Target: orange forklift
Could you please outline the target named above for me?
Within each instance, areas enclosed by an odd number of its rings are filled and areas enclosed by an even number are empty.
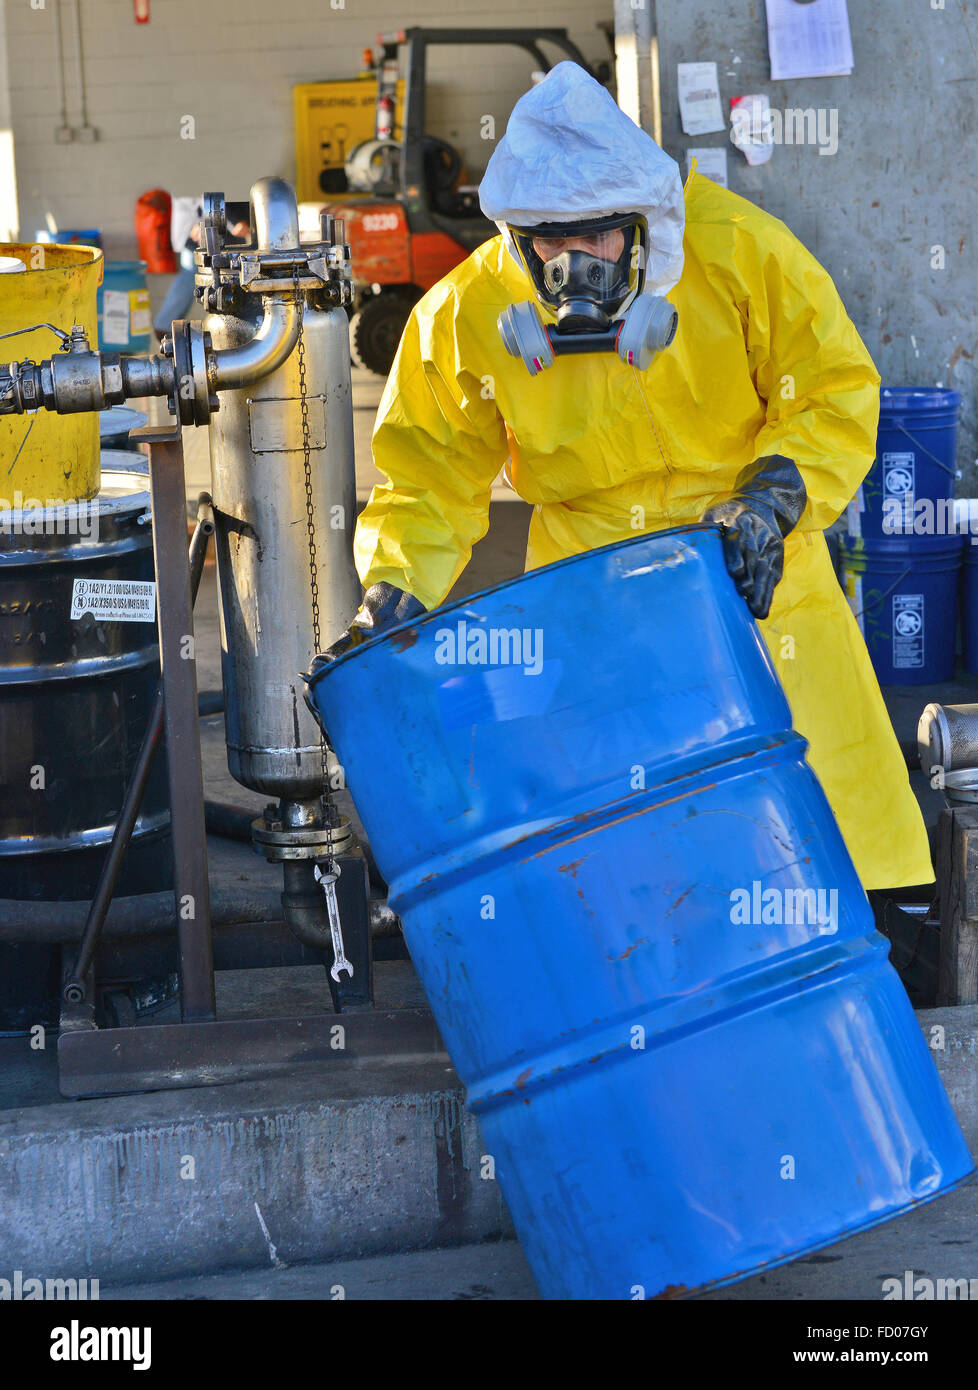
[[[559,60],[571,59],[605,82],[611,69],[604,63],[596,74],[564,29],[429,29],[417,27],[377,36],[380,49],[375,138],[354,149],[345,163],[350,193],[326,204],[321,210],[344,220],[356,284],[351,339],[354,361],[376,373],[387,375],[412,305],[433,285],[498,230],[481,214],[476,189],[460,187],[462,156],[450,143],[425,134],[426,56],[431,45],[515,45],[527,50],[544,73]],[[401,48],[406,47],[403,129],[396,133],[394,120]],[[556,46],[560,57],[549,61],[540,44]]]

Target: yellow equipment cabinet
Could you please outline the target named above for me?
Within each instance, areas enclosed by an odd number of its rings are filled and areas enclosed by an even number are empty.
[[[377,95],[377,74],[371,70],[356,78],[301,84],[293,88],[296,153],[296,181],[298,202],[317,202],[327,195],[333,197],[348,190],[343,164],[357,145],[374,138]],[[404,80],[398,80],[395,101],[395,134],[401,129]]]

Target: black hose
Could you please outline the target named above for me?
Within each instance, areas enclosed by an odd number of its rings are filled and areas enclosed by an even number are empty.
[[[206,829],[208,833],[227,839],[251,843],[252,839],[251,824],[260,812],[256,810],[250,810],[205,799],[204,805]]]
[[[202,717],[224,712],[225,705],[223,690],[215,690],[211,691],[202,691],[198,693],[198,713]]]

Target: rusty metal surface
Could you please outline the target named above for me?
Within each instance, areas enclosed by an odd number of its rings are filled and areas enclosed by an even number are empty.
[[[367,1065],[374,1069],[408,1063],[421,1058],[448,1057],[432,1015],[428,1009],[400,1009],[339,1015],[327,1014],[299,1018],[219,1020],[61,1033],[58,1044],[60,1088],[65,1097],[83,1097],[220,1084],[292,1074],[297,1067],[319,1066],[326,1069]]]

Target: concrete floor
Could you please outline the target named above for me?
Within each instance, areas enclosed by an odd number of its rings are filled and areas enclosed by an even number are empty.
[[[102,1290],[102,1299],[298,1300],[343,1297],[348,1300],[458,1300],[513,1301],[536,1300],[540,1297],[518,1243],[510,1240],[438,1250],[406,1252],[367,1259],[275,1268],[150,1284],[111,1286]],[[768,1272],[698,1297],[699,1302],[810,1301],[879,1301],[895,1286],[883,1283],[894,1278],[905,1291],[908,1271],[912,1280],[970,1280],[978,1288],[978,1181],[972,1180],[955,1191],[904,1216]]]

